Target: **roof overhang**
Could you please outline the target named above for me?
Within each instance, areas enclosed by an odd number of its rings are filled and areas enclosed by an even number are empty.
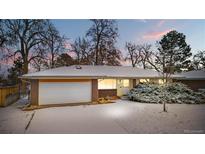
[[[161,79],[164,77],[160,76],[162,77],[158,76],[153,77],[147,76],[134,76],[136,77],[132,76],[22,76],[18,78],[23,79],[97,79],[112,78],[123,79],[121,78],[128,79],[145,79],[143,78],[147,79],[145,78],[154,79]]]
[[[180,80],[205,80],[205,78],[175,78],[173,79]]]

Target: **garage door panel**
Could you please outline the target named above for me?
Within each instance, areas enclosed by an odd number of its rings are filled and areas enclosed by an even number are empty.
[[[91,82],[57,82],[53,83],[49,82],[40,82],[39,87],[39,105],[54,104],[74,103],[90,102],[91,100]]]

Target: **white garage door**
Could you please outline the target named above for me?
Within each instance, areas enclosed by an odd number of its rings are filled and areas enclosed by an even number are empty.
[[[54,104],[73,103],[91,102],[91,82],[40,82],[39,85],[39,105]]]

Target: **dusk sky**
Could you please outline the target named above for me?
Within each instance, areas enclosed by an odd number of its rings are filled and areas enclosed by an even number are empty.
[[[171,20],[161,20],[163,19],[155,20],[143,20],[141,19],[137,20],[120,19],[122,20],[117,20],[119,36],[116,46],[121,50],[124,56],[128,53],[125,50],[125,43],[128,41],[138,44],[143,43],[151,43],[155,49],[156,45],[156,41],[160,40],[162,36],[171,30],[176,30],[185,34],[187,43],[191,46],[192,52],[194,54],[199,50],[205,50],[205,20],[179,20],[175,19]],[[60,19],[51,20],[62,35],[64,35],[68,38],[71,43],[79,37],[84,37],[87,31],[93,23],[89,20],[83,19],[64,19],[66,20]],[[0,60],[0,64],[5,64],[13,65],[13,60],[8,61]]]
[[[187,43],[191,45],[192,51],[193,53],[197,51],[198,50],[204,50],[205,48],[205,20],[117,20],[119,32],[119,36],[117,44],[117,47],[124,53],[125,53],[124,48],[126,40],[127,41],[129,41],[137,43],[152,43],[154,47],[157,40],[159,40],[165,34],[171,30],[176,30],[185,34],[186,36]],[[91,26],[92,22],[88,20],[81,20],[77,19],[79,20],[52,20],[52,21],[60,32],[67,37],[72,41],[76,39],[78,37],[84,36],[86,32],[89,28]]]

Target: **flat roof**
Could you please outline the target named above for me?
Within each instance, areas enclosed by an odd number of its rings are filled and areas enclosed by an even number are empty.
[[[197,80],[205,80],[205,69],[201,69],[203,70],[196,70],[185,72],[183,72],[176,75],[178,75],[184,77],[180,80],[192,80],[190,79]]]

